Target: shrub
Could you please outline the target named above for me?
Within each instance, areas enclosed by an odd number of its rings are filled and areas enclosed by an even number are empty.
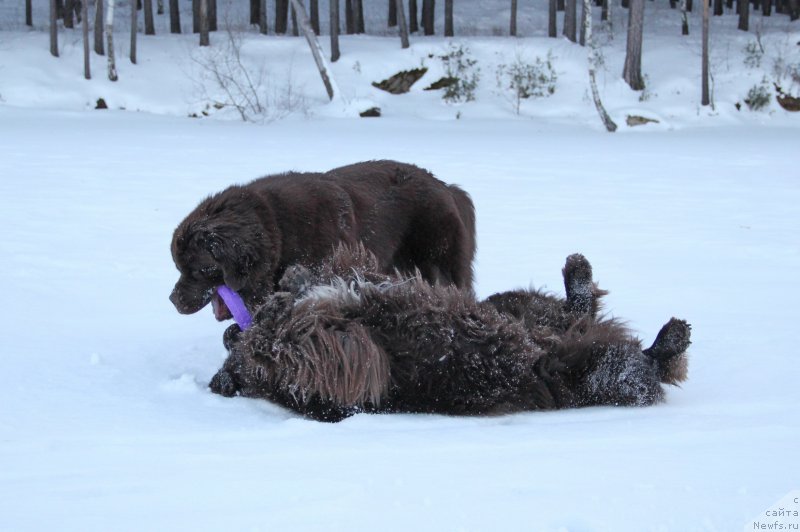
[[[469,48],[462,44],[456,45],[450,43],[448,51],[440,57],[444,66],[446,77],[456,80],[444,87],[443,99],[450,103],[469,101],[475,100],[475,91],[478,85],[480,69],[476,67],[477,61],[470,56]]]
[[[557,79],[557,75],[552,65],[553,60],[552,53],[549,51],[545,59],[537,56],[532,63],[526,62],[519,53],[514,62],[509,64],[499,64],[497,70],[497,84],[500,89],[509,93],[514,106],[518,115],[522,99],[545,97],[552,95],[555,91]]]

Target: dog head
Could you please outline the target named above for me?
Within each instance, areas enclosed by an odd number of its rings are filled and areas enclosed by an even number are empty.
[[[199,311],[209,303],[213,303],[215,317],[220,321],[231,318],[231,313],[216,291],[217,287],[224,284],[239,294],[248,308],[252,310],[272,289],[272,277],[277,254],[275,239],[258,212],[262,205],[254,204],[252,194],[240,187],[233,187],[218,195],[210,197],[199,205],[175,230],[171,246],[172,257],[181,275],[169,298],[181,314],[191,314]]]

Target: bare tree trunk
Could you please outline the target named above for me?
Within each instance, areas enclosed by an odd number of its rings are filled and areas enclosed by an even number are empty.
[[[356,29],[356,33],[361,34],[365,33],[365,26],[363,4],[363,0],[355,0]]]
[[[585,46],[586,42],[585,34],[586,30],[585,20],[586,20],[588,16],[591,21],[591,2],[582,1],[581,4],[581,20],[583,21],[580,28],[579,43],[581,46]],[[587,9],[589,10],[587,14]]]
[[[772,0],[762,0],[761,6],[762,8],[762,15],[765,16],[771,16]]]
[[[446,37],[450,37],[454,36],[453,17],[453,0],[445,0],[445,28],[444,33]]]
[[[412,33],[419,31],[418,16],[418,7],[417,0],[409,0],[409,32]]]
[[[288,5],[288,0],[276,0],[275,7],[276,16],[275,17],[275,33],[282,35],[287,33],[289,12]]]
[[[549,0],[548,5],[548,36],[551,38],[557,38],[557,0]]]
[[[592,38],[591,13],[591,0],[583,0],[582,23],[582,33],[588,46],[588,70],[593,100],[597,111],[602,121],[608,132],[616,132],[617,126],[606,111],[602,103],[597,86],[595,70],[596,66],[600,63],[600,59],[598,49]]]
[[[251,25],[255,25],[259,23],[260,17],[260,12],[261,4],[260,0],[249,0],[249,4],[250,22]]]
[[[75,9],[75,0],[65,0],[64,4],[64,8],[62,14],[65,29],[66,28],[72,29],[74,26],[73,13]]]
[[[714,16],[719,16],[723,15],[724,11],[724,4],[723,0],[714,0],[714,10],[713,12]]]
[[[258,0],[259,4],[259,16],[258,20],[259,30],[261,34],[267,35],[268,33],[267,5],[267,0]]]
[[[32,26],[32,0],[25,0],[25,18],[26,22],[25,22],[27,26]]]
[[[200,31],[199,46],[210,46],[209,29],[208,6],[208,0],[199,0],[199,19]]]
[[[319,0],[310,0],[310,19],[311,25],[316,35],[320,35],[320,30],[319,7]]]
[[[208,0],[207,6],[208,12],[208,25],[209,31],[218,31],[217,14],[217,0]]]
[[[105,31],[107,42],[108,74],[109,81],[118,81],[113,43],[113,24],[114,0],[108,0],[108,4],[106,12],[106,18]],[[134,10],[135,8],[135,1],[134,3]]]
[[[164,4],[163,0],[157,0],[157,14],[159,15],[163,15],[164,13]]]
[[[641,71],[641,62],[643,31],[644,9],[644,0],[630,0],[626,55],[623,73],[623,78],[634,91],[643,90],[645,86]]]
[[[83,40],[84,62],[84,79],[91,80],[90,59],[89,27],[88,20],[88,0],[83,0],[81,9],[82,11],[82,26]]]
[[[296,11],[293,6],[290,11],[291,13],[292,31],[292,35],[296,37],[299,36],[299,31],[298,26],[297,15]]]
[[[104,55],[104,43],[103,36],[104,28],[103,24],[104,14],[104,0],[95,0],[96,4],[96,8],[94,26],[94,51],[99,55]]]
[[[340,58],[339,39],[339,0],[330,0],[329,8],[330,18],[330,29],[331,51],[331,62],[335,62]]]
[[[566,0],[563,33],[567,39],[573,42],[577,42],[577,5],[576,0]]]
[[[345,0],[345,28],[346,34],[351,35],[355,33],[355,17],[354,6],[353,4],[354,0]]]
[[[170,32],[174,34],[181,34],[180,13],[178,0],[169,0]]]
[[[144,13],[145,35],[155,35],[155,30],[153,16],[153,11],[152,0],[144,0]]]
[[[435,35],[435,0],[423,0],[422,9],[422,25],[425,35]]]
[[[135,0],[131,0],[130,36],[130,54],[129,56],[131,63],[136,64],[137,60],[137,41],[138,19],[138,14],[137,3]]]
[[[58,21],[56,0],[50,0],[50,53],[55,57],[59,57],[58,46]]]
[[[606,21],[610,19],[610,1],[608,0],[602,0],[601,17],[601,21]]]
[[[330,100],[332,100],[340,94],[337,86],[330,73],[330,70],[324,58],[321,47],[314,33],[304,7],[301,0],[291,0],[291,3],[297,14],[299,25],[305,36],[310,48],[324,84]]]
[[[686,0],[680,0],[680,5],[682,21],[682,35],[689,35],[689,28],[687,11],[686,6]]]
[[[517,36],[517,8],[518,0],[511,0],[511,8],[510,23],[510,27],[509,32],[511,36]]]
[[[739,17],[738,24],[738,29],[744,31],[749,31],[749,0],[738,0],[737,4]]]
[[[790,21],[794,21],[800,18],[800,3],[796,0],[788,0]]]
[[[401,40],[401,46],[404,50],[410,47],[409,39],[409,35],[408,28],[406,23],[405,14],[403,3],[403,0],[391,0],[396,3],[396,8],[397,22],[399,27],[399,31]]]
[[[709,88],[709,15],[708,2],[707,0],[703,0],[702,25],[702,73],[701,104],[704,106],[709,105],[710,101]]]
[[[390,28],[398,25],[397,16],[397,5],[395,0],[388,0],[388,20],[387,24]]]

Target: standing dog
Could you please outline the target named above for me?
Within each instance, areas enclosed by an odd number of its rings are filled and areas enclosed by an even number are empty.
[[[230,356],[210,382],[211,391],[225,396],[240,395],[274,401],[315,420],[337,421],[358,412],[423,412],[456,415],[486,415],[520,411],[600,405],[651,405],[664,399],[662,383],[676,384],[686,379],[690,325],[673,317],[661,330],[648,350],[618,321],[598,316],[599,298],[606,293],[594,285],[590,263],[581,255],[569,256],[563,271],[567,297],[563,299],[532,290],[506,291],[479,302],[469,293],[450,286],[430,285],[420,277],[384,276],[374,270],[378,262],[362,249],[339,249],[329,264],[314,272],[298,266],[287,271],[280,287],[255,314],[253,324],[230,348]]]
[[[475,218],[473,204],[468,194],[456,186],[443,183],[427,171],[413,165],[391,161],[371,161],[338,168],[325,173],[288,173],[264,177],[242,186],[233,186],[204,200],[175,230],[171,245],[172,257],[181,275],[170,297],[178,312],[186,314],[195,313],[212,301],[216,318],[221,321],[231,317],[231,312],[217,292],[217,287],[224,284],[239,294],[251,312],[271,293],[289,265],[313,266],[329,255],[337,245],[362,243],[376,258],[378,271],[419,271],[423,279],[434,284],[450,284],[470,292],[472,287],[472,263],[475,252]]]

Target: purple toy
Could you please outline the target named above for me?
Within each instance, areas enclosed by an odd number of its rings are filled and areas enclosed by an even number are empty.
[[[248,329],[250,327],[252,320],[251,316],[242,299],[234,290],[225,285],[217,286],[217,292],[228,308],[236,322],[243,331]]]

